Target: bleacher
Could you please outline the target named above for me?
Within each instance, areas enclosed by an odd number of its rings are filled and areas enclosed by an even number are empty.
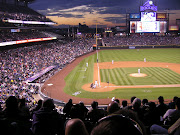
[[[158,45],[159,46],[166,45],[164,46],[169,45],[180,45],[180,36],[170,36],[168,35],[164,36],[150,35],[152,36],[147,35],[149,36],[143,35],[129,35],[131,36],[119,37],[111,37],[103,38],[104,44],[107,46],[115,47],[117,46],[121,46],[125,45],[126,46],[130,45],[139,46],[147,46],[149,45],[154,46],[152,45],[156,46]]]
[[[20,6],[8,4],[0,4],[0,18],[1,20],[4,19],[22,20],[35,21],[51,21],[48,19],[44,16],[33,10],[29,8],[24,6]]]

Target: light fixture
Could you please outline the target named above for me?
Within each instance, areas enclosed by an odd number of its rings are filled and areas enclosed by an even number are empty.
[[[153,1],[149,1],[149,4],[152,5],[153,3]]]

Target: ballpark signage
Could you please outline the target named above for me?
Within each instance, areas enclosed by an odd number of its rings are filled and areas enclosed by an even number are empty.
[[[157,11],[157,6],[154,5],[153,2],[148,0],[149,1],[145,2],[146,3],[142,6],[140,6],[140,11],[144,11],[148,10]]]
[[[166,13],[157,13],[156,17],[158,18],[156,19],[166,19],[167,17],[166,18]]]
[[[157,11],[157,6],[140,6],[140,11],[150,10]]]

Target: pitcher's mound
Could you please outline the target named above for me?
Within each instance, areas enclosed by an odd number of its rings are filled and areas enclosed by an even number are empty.
[[[143,77],[147,76],[147,74],[141,73],[134,73],[130,74],[130,76],[135,77]]]

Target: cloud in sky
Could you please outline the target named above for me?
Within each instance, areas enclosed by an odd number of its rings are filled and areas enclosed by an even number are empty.
[[[105,21],[110,22],[117,24],[124,23],[126,20],[126,16],[124,14],[124,17],[108,17],[104,18]]]
[[[69,25],[78,25],[78,23],[81,23],[86,22],[87,25],[94,25],[94,23],[98,21],[99,24],[103,25],[112,26],[120,24],[125,23],[126,18],[125,17],[126,13],[138,13],[140,4],[143,1],[143,3],[148,0],[99,0],[100,1],[92,0],[61,0],[36,0],[35,2],[30,5],[29,6],[33,9],[48,17],[49,18],[58,23],[58,25],[64,24]],[[158,7],[158,10],[163,11],[169,9],[168,11],[177,15],[172,17],[169,18],[175,19],[178,17],[180,18],[179,14],[180,6],[180,0],[153,0]]]

